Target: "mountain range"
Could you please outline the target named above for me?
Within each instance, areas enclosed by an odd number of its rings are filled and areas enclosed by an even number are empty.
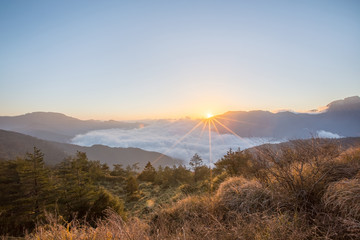
[[[17,132],[36,137],[41,139],[60,142],[69,142],[74,137],[79,134],[82,134],[92,130],[116,128],[129,129],[145,126],[141,123],[132,123],[115,121],[81,120],[59,113],[49,112],[35,112],[17,116],[0,116],[0,129]]]
[[[360,97],[356,96],[335,101],[328,104],[325,110],[318,112],[314,110],[308,113],[297,113],[289,111],[274,113],[267,111],[231,111],[224,114],[215,116],[215,119],[223,124],[241,137],[269,137],[279,139],[284,139],[307,138],[317,134],[318,132],[323,131],[336,134],[345,137],[353,137],[360,136]],[[217,123],[220,133],[228,133],[229,131]]]
[[[334,101],[328,104],[325,110],[318,112],[315,109],[307,113],[299,113],[286,111],[275,113],[268,111],[230,111],[220,115],[213,117],[241,137],[269,137],[277,139],[285,139],[306,138],[310,137],[320,131],[324,131],[336,134],[345,137],[353,137],[360,136],[360,96],[354,96],[340,100]],[[60,113],[44,112],[35,112],[17,116],[0,116],[0,129],[17,132],[46,140],[67,143],[78,134],[83,134],[93,130],[109,129],[113,128],[122,129],[131,129],[143,127],[146,124],[137,122],[134,123],[115,121],[80,120]],[[219,124],[216,124],[220,133],[228,133],[230,132]]]
[[[138,131],[135,129],[154,124],[151,122],[139,123],[112,121],[80,120],[60,113],[42,112],[36,112],[13,117],[7,116],[0,117],[0,139],[0,159],[13,159],[17,156],[23,156],[27,152],[31,152],[35,146],[41,149],[45,155],[45,159],[48,164],[56,164],[68,156],[73,155],[78,151],[86,152],[90,160],[98,160],[111,166],[117,164],[129,165],[139,162],[141,168],[149,161],[153,161],[163,155],[158,152],[145,151],[139,148],[114,148],[102,145],[95,145],[87,147],[69,144],[74,137],[94,130],[111,129],[124,129]],[[275,113],[268,111],[232,111],[212,117],[220,133],[229,133],[229,130],[244,138],[250,137],[269,138],[282,141],[301,138],[308,138],[322,132],[344,137],[360,137],[360,97],[355,96],[329,103],[323,111],[314,110],[307,113],[299,113],[288,111]],[[170,166],[181,163],[181,161],[164,155],[155,165]],[[155,135],[150,141],[170,141],[163,136],[157,139]],[[160,151],[152,148],[147,150]],[[131,131],[128,136],[133,136]]]
[[[9,160],[14,159],[17,157],[24,157],[27,152],[33,152],[33,147],[39,148],[44,154],[44,162],[49,165],[54,165],[61,162],[64,158],[75,155],[77,151],[85,152],[90,160],[98,160],[102,163],[106,163],[111,167],[115,164],[121,164],[124,166],[131,165],[135,163],[139,164],[140,169],[143,169],[148,161],[152,162],[155,167],[160,165],[165,166],[171,166],[181,164],[181,161],[156,152],[147,151],[137,148],[113,148],[101,145],[96,145],[89,147],[84,147],[71,144],[62,143],[43,140],[19,133],[2,130],[0,130],[0,160]]]

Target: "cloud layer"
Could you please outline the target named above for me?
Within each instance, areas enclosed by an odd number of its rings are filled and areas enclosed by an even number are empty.
[[[190,131],[198,122],[186,119],[176,121],[162,120],[153,122],[143,128],[126,130],[122,129],[112,129],[91,131],[85,134],[79,135],[72,139],[72,143],[84,146],[91,146],[95,144],[101,144],[113,147],[135,147],[150,151],[154,151],[162,153],[172,157],[184,160],[189,161],[196,152],[203,158],[204,162],[209,162],[210,151],[209,144],[209,132],[207,126],[202,132],[203,125],[200,126],[184,138],[184,135]],[[223,156],[230,148],[235,149],[240,148],[242,149],[265,143],[274,142],[270,139],[264,138],[240,138],[231,134],[219,134],[212,130],[211,135],[211,150],[212,162],[215,162]],[[183,141],[178,142],[181,138]]]

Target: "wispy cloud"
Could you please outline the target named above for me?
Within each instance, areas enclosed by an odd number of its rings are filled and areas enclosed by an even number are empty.
[[[171,148],[180,139],[199,122],[189,119],[173,121],[163,120],[151,123],[147,126],[143,128],[126,130],[122,129],[112,129],[91,131],[85,134],[79,135],[72,139],[72,143],[84,146],[91,146],[95,144],[101,144],[113,147],[136,147],[141,149],[163,153],[172,157],[181,159],[188,161],[196,152],[203,158],[205,163],[209,161],[209,137],[207,128],[202,132],[202,126],[200,126],[175,146]],[[212,161],[214,162],[222,157],[230,148],[235,149],[239,148],[243,149],[269,142],[275,142],[271,139],[265,138],[240,138],[231,134],[220,134],[212,130],[211,135]]]

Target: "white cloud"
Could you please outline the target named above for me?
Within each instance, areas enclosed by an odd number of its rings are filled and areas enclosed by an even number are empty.
[[[320,130],[318,131],[317,132],[318,137],[323,138],[341,138],[343,137],[335,133],[329,132],[324,130]]]
[[[72,139],[72,143],[84,146],[91,146],[95,144],[101,144],[113,147],[135,147],[150,151],[154,151],[166,154],[172,157],[188,161],[196,152],[203,158],[205,163],[209,161],[209,133],[206,127],[202,133],[202,125],[195,130],[174,147],[170,147],[174,145],[189,131],[199,122],[187,119],[173,121],[163,120],[153,122],[143,128],[126,130],[124,129],[117,129],[97,130],[89,132],[85,134],[79,135]],[[243,149],[262,144],[272,142],[271,139],[263,138],[240,138],[231,134],[222,134],[212,131],[211,134],[212,162],[215,162],[223,156],[230,148],[235,149],[239,148]]]

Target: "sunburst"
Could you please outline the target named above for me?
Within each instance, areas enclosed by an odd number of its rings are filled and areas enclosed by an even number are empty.
[[[208,159],[210,171],[210,192],[212,192],[212,163],[212,139],[211,135],[212,131],[215,131],[218,135],[222,136],[218,129],[217,124],[227,131],[229,133],[239,138],[243,141],[247,141],[245,139],[241,137],[227,126],[224,123],[220,122],[220,119],[238,122],[244,124],[248,124],[253,125],[253,123],[251,123],[240,121],[233,119],[226,118],[214,116],[212,113],[207,113],[205,118],[201,120],[191,129],[183,136],[178,140],[165,152],[152,162],[153,164],[160,160],[163,157],[173,149],[187,137],[199,127],[202,126],[201,131],[199,135],[199,140],[200,140],[204,133],[206,128],[208,128],[209,153],[209,159]]]

